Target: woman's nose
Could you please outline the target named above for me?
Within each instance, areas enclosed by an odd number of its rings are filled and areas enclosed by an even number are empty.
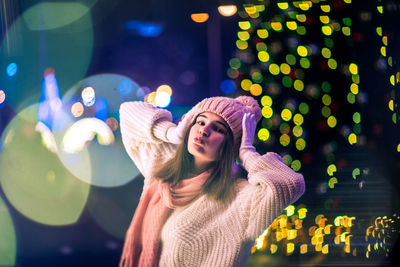
[[[204,136],[208,136],[209,134],[209,130],[207,126],[203,126],[205,127],[200,128],[200,134]]]

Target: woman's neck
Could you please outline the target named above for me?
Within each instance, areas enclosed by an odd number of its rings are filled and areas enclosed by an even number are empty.
[[[191,170],[188,174],[188,177],[185,177],[185,179],[194,177],[201,174],[202,173],[208,170],[212,167],[212,163],[203,164],[201,165],[197,164],[197,166],[193,161],[193,164]]]
[[[206,171],[211,168],[212,164],[212,162],[208,162],[204,163],[194,162],[194,165],[192,170],[195,175],[198,175]]]

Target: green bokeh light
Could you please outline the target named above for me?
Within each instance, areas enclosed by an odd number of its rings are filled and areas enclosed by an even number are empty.
[[[327,120],[327,123],[330,128],[334,128],[337,124],[337,119],[333,116],[329,116]]]
[[[301,151],[305,149],[306,145],[306,141],[302,138],[300,138],[296,141],[296,145],[295,143],[297,150]]]
[[[81,181],[66,169],[60,160],[57,154],[49,151],[43,143],[41,134],[36,131],[38,105],[33,105],[21,111],[10,123],[7,127],[1,140],[4,145],[2,153],[0,155],[0,183],[5,194],[10,203],[20,212],[32,220],[43,224],[54,225],[65,225],[75,223],[79,218],[88,198],[90,188],[89,184]]]
[[[264,42],[258,42],[256,45],[256,46],[257,51],[267,51],[268,47],[267,46]]]
[[[304,57],[306,57],[308,53],[308,51],[306,47],[304,46],[298,46],[297,48],[297,52],[299,56]]]
[[[0,198],[0,255],[0,266],[13,266],[15,263],[17,249],[16,244],[16,237],[13,222],[7,207],[5,203],[1,197]]]
[[[327,118],[331,115],[331,111],[330,107],[326,106],[324,106],[321,110],[321,114],[326,118]]]
[[[307,31],[306,32],[306,27],[304,26],[298,26],[296,32],[300,35],[305,35]]]
[[[272,98],[270,96],[266,95],[264,95],[261,99],[260,101],[263,107],[264,106],[272,106],[273,102]]]
[[[359,112],[355,112],[353,115],[353,121],[356,123],[360,123],[361,121],[361,114]]]
[[[329,59],[328,60],[328,64],[329,68],[333,69],[334,71],[337,67],[337,61],[335,59],[331,58]]]
[[[296,58],[295,56],[291,54],[287,54],[285,58],[287,63],[293,66],[294,65],[296,64]]]
[[[321,51],[322,56],[325,58],[329,59],[331,56],[331,52],[329,48],[324,47]]]
[[[325,93],[322,97],[322,101],[324,105],[329,106],[331,104],[332,100],[330,95],[326,94]]]
[[[347,100],[350,104],[354,104],[356,101],[356,97],[353,93],[349,92],[347,95]]]
[[[299,104],[299,111],[304,115],[308,114],[309,110],[309,105],[307,103],[303,102]]]
[[[269,130],[265,128],[261,128],[258,132],[258,138],[262,141],[267,141],[269,139],[270,135],[270,134]]]
[[[298,113],[293,116],[293,121],[295,124],[296,125],[302,125],[304,121],[304,117],[300,114]]]
[[[281,114],[281,118],[285,121],[289,121],[292,117],[292,112],[288,109],[286,108],[282,110]]]
[[[257,71],[253,71],[255,72],[251,73],[251,77],[254,82],[257,83],[261,83],[263,80],[263,74],[262,76],[261,72]]]
[[[331,84],[329,82],[325,81],[324,81],[321,86],[322,90],[326,93],[329,93],[331,90]]]
[[[280,141],[281,145],[284,146],[288,146],[290,143],[290,139],[289,135],[285,134],[283,134],[282,136],[281,134]]]
[[[335,164],[330,164],[327,168],[327,172],[329,176],[333,176],[333,175],[337,170],[337,168]]]
[[[22,16],[25,22],[29,29],[38,31],[43,30],[51,30],[65,26],[74,22],[78,20],[87,14],[90,10],[90,8],[99,0],[87,0],[84,5],[80,3],[56,2],[47,2],[39,3],[31,7],[24,12]]]
[[[241,61],[237,58],[232,58],[229,62],[230,67],[233,69],[239,69],[241,66]]]
[[[295,80],[294,83],[294,88],[298,91],[303,91],[304,87],[304,84],[302,80]]]
[[[239,21],[238,23],[239,27],[243,30],[247,30],[251,28],[251,23],[248,21]]]
[[[268,30],[264,29],[259,29],[257,30],[257,34],[260,38],[264,39],[268,37],[269,35]]]
[[[301,58],[300,61],[300,66],[305,69],[309,69],[311,65],[311,61],[307,58]]]
[[[4,71],[0,72],[0,88],[8,88],[7,102],[18,112],[27,106],[39,101],[40,97],[43,73],[49,66],[55,69],[61,93],[85,76],[91,60],[93,48],[93,29],[91,13],[81,10],[77,17],[69,11],[77,11],[75,3],[66,3],[44,2],[36,5],[26,11],[9,27],[0,47],[0,58],[13,60],[18,66],[18,73],[19,79],[9,79]],[[47,8],[52,6],[52,14],[41,13],[39,7]],[[0,60],[0,69],[5,69],[8,60]],[[28,27],[38,27],[53,28],[50,30],[33,30]],[[32,22],[28,25],[26,19],[32,20],[38,12],[42,15]]]
[[[355,168],[354,170],[353,168],[352,175],[353,179],[356,179],[359,174],[360,176],[360,169],[359,168]]]
[[[271,65],[270,63],[269,69],[270,73],[274,75],[278,75],[280,73],[280,69],[278,65],[274,63],[272,63]]]
[[[271,118],[273,114],[273,111],[271,107],[269,106],[264,106],[262,109],[262,115],[266,118]]]
[[[282,83],[284,87],[285,85],[285,87],[290,88],[293,84],[293,83],[292,79],[288,76],[284,76],[282,79]]]
[[[270,56],[268,52],[264,51],[260,51],[258,54],[258,57],[261,62],[268,62],[270,58]]]
[[[299,171],[300,170],[302,165],[300,161],[298,160],[294,160],[291,164],[291,168],[295,171]]]

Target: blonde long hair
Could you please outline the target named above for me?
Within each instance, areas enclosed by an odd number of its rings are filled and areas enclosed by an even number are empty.
[[[235,179],[233,173],[233,166],[236,154],[234,150],[233,136],[232,131],[228,129],[226,136],[221,146],[219,157],[219,159],[213,163],[210,176],[203,186],[203,194],[205,194],[212,199],[224,202],[228,202],[233,199],[235,192]],[[183,142],[178,147],[175,156],[170,159],[160,166],[154,173],[154,177],[175,186],[183,179],[193,176],[194,158],[188,151],[188,140],[190,129],[196,123],[197,117],[187,130],[185,134]]]

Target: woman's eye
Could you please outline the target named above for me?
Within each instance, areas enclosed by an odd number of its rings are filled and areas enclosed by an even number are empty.
[[[227,132],[225,130],[221,128],[217,128],[216,131],[220,133],[224,134]]]
[[[202,126],[206,124],[202,121],[201,121],[196,122],[200,125],[202,125]]]

